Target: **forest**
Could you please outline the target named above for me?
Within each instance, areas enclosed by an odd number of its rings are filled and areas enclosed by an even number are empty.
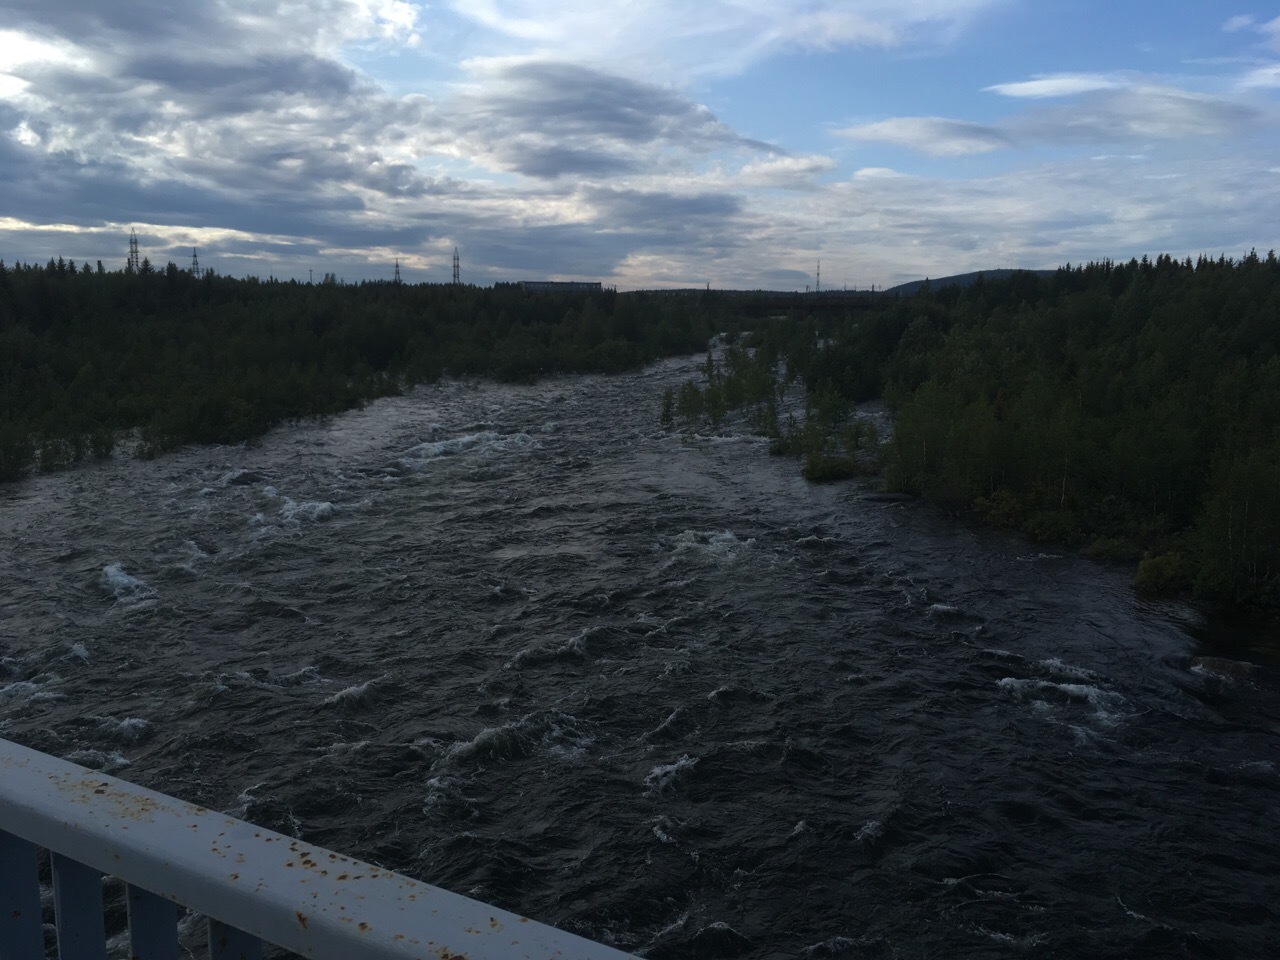
[[[175,268],[112,271],[60,259],[43,265],[0,264],[0,480],[107,456],[126,437],[139,456],[152,456],[182,444],[250,441],[281,421],[331,414],[442,376],[484,376],[519,382],[561,372],[622,372],[663,356],[701,352],[716,333],[726,335],[727,349],[707,358],[702,377],[663,397],[661,420],[695,429],[739,410],[814,482],[875,474],[886,491],[923,496],[991,523],[1133,566],[1139,589],[1194,594],[1233,607],[1280,607],[1280,262],[1252,253],[1240,259],[1100,261],[1045,274],[1027,273],[858,302],[762,316],[747,296],[654,293],[530,294],[514,286],[417,285],[236,279]],[[892,413],[893,429],[883,438],[856,405],[879,398]]]
[[[1239,260],[1158,258],[1063,267],[1048,277],[1026,272],[966,287],[924,288],[914,297],[885,301],[872,310],[826,317],[792,314],[760,324],[746,343],[707,363],[704,379],[664,398],[663,419],[695,425],[741,405],[775,450],[803,457],[805,475],[815,481],[877,471],[886,490],[921,495],[999,526],[1021,529],[1037,540],[1070,545],[1099,558],[1132,563],[1138,588],[1161,594],[1194,594],[1227,607],[1280,609],[1280,262],[1253,252]],[[856,403],[883,397],[894,417],[892,436],[878,439],[866,420],[853,416]],[[779,419],[779,405],[792,383],[803,385],[804,416]]]
[[[133,438],[138,454],[149,457],[185,443],[233,443],[253,439],[278,422],[333,413],[441,376],[483,375],[514,382],[564,372],[617,372],[663,356],[701,351],[716,327],[717,306],[695,300],[604,292],[596,294],[528,294],[512,285],[483,288],[452,284],[340,283],[330,274],[321,283],[229,278],[207,271],[198,276],[172,265],[158,271],[144,260],[140,270],[112,271],[60,259],[44,265],[0,265],[0,480],[17,480],[34,470],[57,470],[86,459],[107,457],[123,438]]]

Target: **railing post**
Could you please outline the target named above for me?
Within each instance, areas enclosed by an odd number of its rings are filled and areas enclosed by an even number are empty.
[[[238,929],[209,918],[209,952],[210,960],[262,960],[262,943],[258,938]]]
[[[59,960],[106,960],[106,951],[102,887],[102,874],[97,870],[57,853],[51,853],[52,873]]]
[[[41,960],[44,956],[43,922],[41,909],[36,845],[0,830],[0,960]]]
[[[130,960],[177,960],[179,953],[179,942],[177,928],[177,907],[175,902],[128,883],[127,888],[128,918],[131,949]]]

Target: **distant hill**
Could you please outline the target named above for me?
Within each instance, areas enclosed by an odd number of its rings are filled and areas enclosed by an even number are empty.
[[[927,282],[933,290],[946,286],[969,287],[980,277],[989,280],[1005,279],[1016,273],[1030,272],[1040,276],[1052,276],[1057,270],[1044,270],[1026,271],[1010,269],[993,269],[962,274],[939,278],[932,278],[904,283],[883,291],[888,294],[913,295]]]

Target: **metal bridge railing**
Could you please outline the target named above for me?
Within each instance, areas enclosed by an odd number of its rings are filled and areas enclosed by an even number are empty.
[[[258,960],[264,941],[316,960],[512,960],[526,958],[577,960],[625,960],[628,956],[614,949],[318,847],[0,739],[0,960],[42,960],[46,956],[38,863],[39,848],[50,851],[58,953],[61,960],[106,960],[102,883],[106,874],[126,882],[131,959],[179,960],[177,904],[208,917],[210,960]]]

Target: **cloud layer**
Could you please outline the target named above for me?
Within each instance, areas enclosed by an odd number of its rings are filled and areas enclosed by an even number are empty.
[[[483,283],[526,276],[588,276],[621,285],[804,286],[820,257],[824,276],[859,286],[998,265],[1051,266],[1064,259],[1271,246],[1276,232],[1277,24],[1239,15],[1217,25],[1241,53],[1215,73],[1066,70],[974,82],[969,116],[930,110],[935,53],[962,49],[981,18],[1027,0],[710,0],[703,4],[490,0],[437,7],[397,0],[225,1],[219,4],[9,0],[0,40],[0,259],[39,260],[59,254],[120,264],[129,228],[135,225],[152,260],[186,262],[192,245],[223,272],[306,277],[311,270],[355,278],[388,276],[397,258],[411,279],[447,280],[453,246],[463,249],[465,279]],[[832,69],[848,59],[922,74],[915,115],[878,113],[874,90],[860,96],[856,123],[847,118],[849,98],[833,95],[828,115],[773,143],[745,136],[708,104],[770,96],[762,78],[775,67]]]

